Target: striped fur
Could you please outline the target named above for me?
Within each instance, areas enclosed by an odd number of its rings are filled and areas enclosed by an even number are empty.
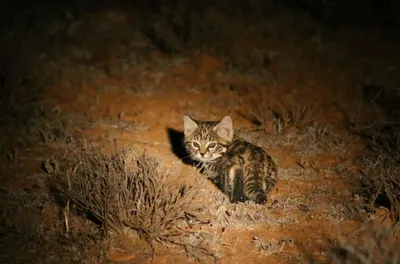
[[[267,193],[275,184],[277,180],[277,166],[270,156],[261,148],[250,143],[235,137],[231,118],[228,116],[224,118],[219,122],[201,121],[194,120],[187,116],[184,116],[184,145],[191,158],[203,164],[205,175],[217,185],[223,192],[229,196],[231,202],[242,202],[246,200],[252,200],[261,204],[265,203]]]

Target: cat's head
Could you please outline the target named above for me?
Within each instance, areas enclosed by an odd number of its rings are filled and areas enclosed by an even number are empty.
[[[192,159],[206,163],[214,161],[222,156],[226,151],[228,145],[232,142],[234,133],[233,128],[232,119],[228,116],[224,117],[220,122],[216,122],[196,121],[187,116],[184,116],[184,141],[185,147]]]

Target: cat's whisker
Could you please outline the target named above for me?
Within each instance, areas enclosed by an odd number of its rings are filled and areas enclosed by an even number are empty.
[[[187,156],[182,157],[180,160],[184,162],[189,160],[193,158],[192,157],[191,155],[187,155]]]
[[[205,167],[205,163],[198,163],[196,166],[196,168],[200,169],[198,170],[203,170]]]

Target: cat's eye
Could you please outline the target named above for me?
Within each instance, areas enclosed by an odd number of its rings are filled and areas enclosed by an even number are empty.
[[[215,143],[209,143],[207,147],[208,148],[213,149],[211,148],[215,148],[217,144]]]
[[[192,146],[195,148],[200,148],[200,146],[198,142],[192,142]]]

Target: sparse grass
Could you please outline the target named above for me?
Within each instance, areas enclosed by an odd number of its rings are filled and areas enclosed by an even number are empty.
[[[362,171],[362,183],[363,181],[367,193],[370,200],[368,209],[372,211],[376,205],[382,205],[389,208],[392,216],[395,221],[400,221],[400,170],[398,163],[384,158],[378,155],[379,156],[365,157],[364,158],[362,163],[364,167]]]
[[[265,225],[274,224],[278,221],[273,215],[269,214],[268,210],[265,206],[254,203],[255,202],[248,201],[244,203],[231,203],[228,197],[219,190],[212,187],[214,185],[201,174],[198,183],[198,194],[196,203],[207,205],[201,208],[200,212],[205,215],[208,216],[207,223],[218,232],[222,229],[236,229],[261,226]]]
[[[81,155],[74,168],[69,169],[67,176],[69,187],[63,190],[73,202],[101,223],[105,231],[121,232],[127,228],[137,231],[141,237],[150,243],[155,251],[156,242],[181,246],[192,256],[198,259],[200,255],[206,255],[216,257],[210,248],[203,244],[191,244],[188,238],[191,232],[187,221],[195,220],[198,207],[193,201],[197,190],[190,184],[171,184],[172,172],[163,171],[156,160],[144,154],[130,158],[123,152],[115,152],[109,156],[97,150],[93,149]]]
[[[240,29],[247,37],[253,36],[254,32],[258,35],[266,31],[261,27],[256,27],[244,20],[238,22],[237,20],[243,17],[243,12],[231,7],[235,5],[247,5],[243,8],[250,8],[254,11],[257,10],[257,20],[263,18],[261,9],[266,10],[272,6],[274,1],[261,1],[258,3],[248,3],[244,4],[240,1],[233,1],[227,4],[203,1],[200,3],[196,3],[197,8],[193,10],[193,3],[183,1],[178,5],[163,5],[150,16],[143,17],[141,21],[147,21],[143,24],[141,29],[156,47],[168,54],[198,50],[229,59],[231,63],[237,66],[243,66],[250,68],[251,63],[263,66],[269,63],[267,58],[258,54],[251,54],[251,59],[242,56],[238,58],[234,55],[234,48],[231,44],[236,40],[237,35],[236,30]],[[212,39],[212,44],[208,41]],[[254,9],[256,5],[258,8]],[[233,27],[237,29],[232,30]]]
[[[313,156],[324,153],[332,154],[336,153],[342,156],[349,150],[345,147],[348,143],[348,138],[337,134],[329,126],[320,124],[314,121],[317,114],[320,109],[319,103],[304,105],[299,104],[291,99],[282,98],[275,93],[267,94],[263,88],[254,100],[249,103],[243,105],[247,111],[243,115],[255,124],[257,131],[263,131],[267,136],[262,141],[268,141],[266,145],[270,146],[291,145],[299,157],[309,156]]]
[[[400,259],[398,248],[400,248],[400,231],[399,227],[400,215],[400,173],[399,169],[400,153],[399,120],[392,116],[383,114],[384,109],[373,102],[378,97],[374,97],[373,101],[366,108],[361,104],[355,119],[351,120],[349,129],[355,134],[361,137],[364,141],[367,148],[357,163],[361,168],[360,178],[363,188],[362,196],[366,197],[367,204],[365,207],[368,213],[373,214],[379,206],[383,206],[389,210],[386,216],[391,218],[391,226],[382,225],[375,223],[365,223],[358,234],[352,234],[346,238],[340,236],[338,244],[328,254],[331,263],[360,263],[364,264],[383,263],[398,263]]]
[[[338,245],[329,251],[328,255],[331,260],[330,263],[339,264],[352,264],[356,263],[365,264],[372,264],[376,263],[390,264],[399,263],[400,259],[400,254],[399,250],[400,246],[399,227],[395,226],[390,228],[384,227],[371,226],[370,224],[365,224],[359,235],[349,238],[339,237],[339,245]]]
[[[291,127],[295,127],[299,130],[305,129],[312,124],[313,118],[320,104],[303,105],[296,103],[292,98],[288,107],[286,102],[285,104],[286,99],[280,97],[277,93],[268,94],[264,87],[248,105],[252,105],[250,107],[245,104],[245,109],[248,111],[245,114],[251,121],[259,126],[258,129],[264,131],[268,134],[285,134],[287,129]]]
[[[369,203],[368,210],[373,211],[375,205],[381,205],[388,208],[394,221],[400,221],[400,172],[399,168],[400,156],[400,132],[399,134],[400,121],[397,116],[382,115],[383,107],[371,102],[370,107],[365,108],[365,106],[361,104],[355,119],[351,124],[350,129],[353,133],[358,134],[363,139],[368,149],[360,159],[359,164],[362,168],[361,173],[361,181],[364,186],[364,189],[369,199]],[[395,97],[390,99],[396,100]]]
[[[279,240],[273,238],[271,239],[266,240],[266,239],[256,236],[254,237],[253,238],[253,242],[257,250],[266,255],[279,254],[283,254],[288,253],[288,249],[293,246],[294,242],[293,238],[287,237],[283,238]]]
[[[61,231],[58,219],[58,208],[55,202],[52,198],[25,191],[18,191],[12,190],[6,191],[2,189],[0,193],[0,263],[36,263],[69,263],[73,261],[77,261],[81,263],[98,263],[102,258],[102,252],[105,248],[106,241],[102,239],[101,234],[94,224],[80,222],[80,227],[79,232],[74,232],[65,236]],[[90,256],[90,254],[86,254],[89,248],[97,250],[100,254],[97,256]]]
[[[313,156],[324,153],[333,154],[341,156],[348,152],[347,145],[349,143],[347,137],[341,136],[333,132],[329,127],[313,122],[303,129],[295,138],[295,142],[291,142],[296,152],[300,157],[309,156]],[[291,135],[286,135],[287,137]]]
[[[36,81],[27,77],[21,81],[16,81],[17,77],[7,70],[4,73],[0,73],[0,89],[1,93],[0,98],[0,110],[2,114],[0,118],[0,126],[2,129],[2,135],[0,141],[0,152],[10,147],[10,145],[20,144],[27,141],[33,137],[36,139],[39,137],[39,129],[42,124],[41,122],[40,115],[37,110],[38,105],[41,99],[41,88],[37,86]],[[29,95],[24,91],[30,90]],[[0,69],[2,66],[0,63]]]

